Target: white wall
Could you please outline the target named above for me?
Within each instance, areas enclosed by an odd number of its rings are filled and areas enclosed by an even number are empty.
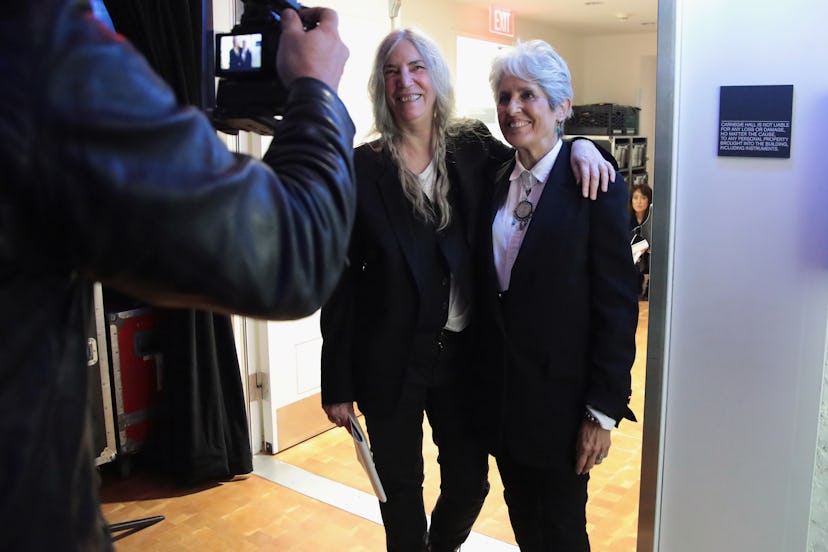
[[[583,79],[582,93],[576,93],[576,104],[611,103],[639,107],[639,134],[648,138],[647,169],[649,184],[655,190],[658,184],[654,181],[655,119],[656,82],[655,80],[657,32],[589,37],[584,39],[582,75]]]
[[[641,106],[642,90],[642,59],[656,56],[656,32],[646,32],[635,34],[604,36],[585,36],[522,17],[518,11],[515,17],[515,39],[525,40],[539,38],[549,42],[567,62],[571,71],[576,104],[587,103],[610,102],[628,105]],[[494,35],[488,32],[488,10],[443,0],[420,0],[416,2],[404,1],[400,13],[401,26],[414,26],[429,34],[441,46],[452,69],[454,69],[456,36],[460,35],[509,45],[514,39]],[[654,106],[646,106],[654,112]]]
[[[825,354],[828,302],[828,192],[824,167],[824,139],[828,117],[828,72],[823,58],[828,51],[828,4],[823,0],[793,0],[785,3],[748,0],[677,0],[676,125],[672,188],[672,258],[668,285],[668,305],[661,501],[658,549],[665,552],[773,552],[806,550]],[[794,84],[791,159],[717,158],[718,97],[720,85]],[[825,550],[826,542],[819,542],[811,550]],[[824,467],[815,478],[825,483]],[[826,497],[815,497],[815,507]]]
[[[585,64],[584,71],[583,94],[577,103],[590,103],[607,102],[641,107],[642,85],[642,58],[656,56],[656,32],[648,33],[591,37],[585,40],[584,55]]]
[[[820,412],[820,423],[818,435],[817,456],[815,464],[814,483],[812,487],[812,497],[808,548],[809,552],[824,552],[828,546],[828,400],[826,400],[826,392],[828,392],[828,366],[825,367],[822,385],[822,397]]]
[[[355,144],[361,143],[368,137],[373,121],[371,106],[367,90],[367,85],[376,49],[379,43],[392,28],[386,0],[318,0],[312,3],[302,2],[306,5],[323,6],[333,8],[338,12],[342,39],[349,48],[350,55],[345,67],[339,89],[340,96],[347,107],[356,127]]]
[[[420,0],[416,2],[404,1],[400,13],[400,26],[416,26],[437,41],[446,56],[450,68],[456,77],[456,39],[457,35],[510,45],[516,39],[526,40],[538,38],[549,42],[567,62],[571,72],[575,105],[604,102],[641,107],[639,134],[648,138],[650,146],[647,165],[651,186],[655,187],[653,180],[653,148],[655,112],[655,76],[656,32],[603,36],[587,36],[557,28],[548,24],[527,18],[515,12],[515,38],[502,37],[488,33],[488,10],[443,0]],[[462,113],[464,107],[458,103]]]
[[[588,38],[578,34],[555,28],[541,22],[526,18],[518,14],[516,18],[516,35],[520,40],[540,39],[549,43],[566,61],[571,73],[575,105],[586,103],[585,76],[588,67],[592,62],[587,59],[585,47]]]

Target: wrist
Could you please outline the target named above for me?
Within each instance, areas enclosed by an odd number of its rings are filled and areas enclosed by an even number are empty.
[[[584,419],[592,423],[605,430],[611,431],[616,425],[616,420],[599,411],[593,407],[588,405],[585,409]]]

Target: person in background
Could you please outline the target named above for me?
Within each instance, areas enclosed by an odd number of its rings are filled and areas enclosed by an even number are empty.
[[[203,113],[177,105],[175,96],[130,44],[95,18],[86,0],[47,0],[6,5],[0,14],[0,69],[5,79],[0,91],[0,164],[4,172],[0,192],[0,298],[4,319],[0,340],[0,516],[3,524],[2,548],[10,550],[112,550],[111,538],[100,512],[87,403],[87,356],[85,335],[95,281],[149,303],[277,319],[299,318],[315,311],[331,292],[343,267],[355,209],[352,150],[354,126],[336,92],[349,51],[339,38],[337,13],[326,9],[303,9],[303,17],[319,24],[306,33],[297,12],[284,11],[277,68],[289,91],[282,125],[263,162],[229,152]]]
[[[630,216],[630,229],[632,230],[642,225],[649,215],[653,192],[647,183],[633,185],[630,191],[630,202],[629,206]]]
[[[631,245],[645,240],[649,243],[651,237],[645,223],[649,220],[652,201],[652,188],[645,183],[635,185],[631,188],[629,208],[630,214]],[[639,275],[636,288],[640,299],[648,300],[650,264],[649,245],[643,250],[636,263]]]
[[[482,122],[453,118],[453,94],[448,67],[436,45],[420,33],[408,29],[391,31],[378,47],[369,84],[378,139],[355,148],[358,193],[357,217],[349,248],[349,264],[333,296],[322,308],[322,404],[331,422],[347,427],[356,402],[364,416],[376,467],[388,499],[380,504],[388,551],[418,552],[455,550],[466,540],[488,492],[488,456],[482,442],[470,432],[468,382],[476,377],[469,328],[473,318],[471,248],[480,193],[495,167],[513,155],[513,150],[492,136]],[[424,412],[428,418],[439,453],[441,491],[427,528],[422,486],[424,480],[422,447]],[[613,170],[589,141],[579,139],[573,162],[583,175],[586,193],[572,181],[572,193],[594,195],[600,178],[605,189]]]
[[[495,457],[504,487],[504,496],[517,542],[522,552],[589,551],[585,512],[589,471],[608,455],[611,443],[611,429],[623,418],[635,419],[627,405],[631,394],[630,370],[634,360],[637,304],[633,286],[635,274],[629,247],[626,185],[621,177],[593,202],[578,194],[570,165],[571,145],[561,139],[563,122],[570,115],[573,95],[568,67],[550,45],[538,39],[504,49],[493,64],[490,79],[496,102],[499,125],[506,140],[517,149],[514,157],[497,170],[494,187],[482,204],[476,272],[477,373],[480,384],[474,393],[480,406],[475,415]]]

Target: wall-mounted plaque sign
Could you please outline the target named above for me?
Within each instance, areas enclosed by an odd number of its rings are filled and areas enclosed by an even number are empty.
[[[768,85],[766,86],[721,86],[720,91],[720,120],[718,156],[753,157],[790,158],[793,85]]]

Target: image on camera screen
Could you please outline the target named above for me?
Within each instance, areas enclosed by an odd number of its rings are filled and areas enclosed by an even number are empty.
[[[262,66],[262,33],[250,33],[252,34],[224,35],[220,37],[220,69],[224,71],[231,72],[258,71]]]

